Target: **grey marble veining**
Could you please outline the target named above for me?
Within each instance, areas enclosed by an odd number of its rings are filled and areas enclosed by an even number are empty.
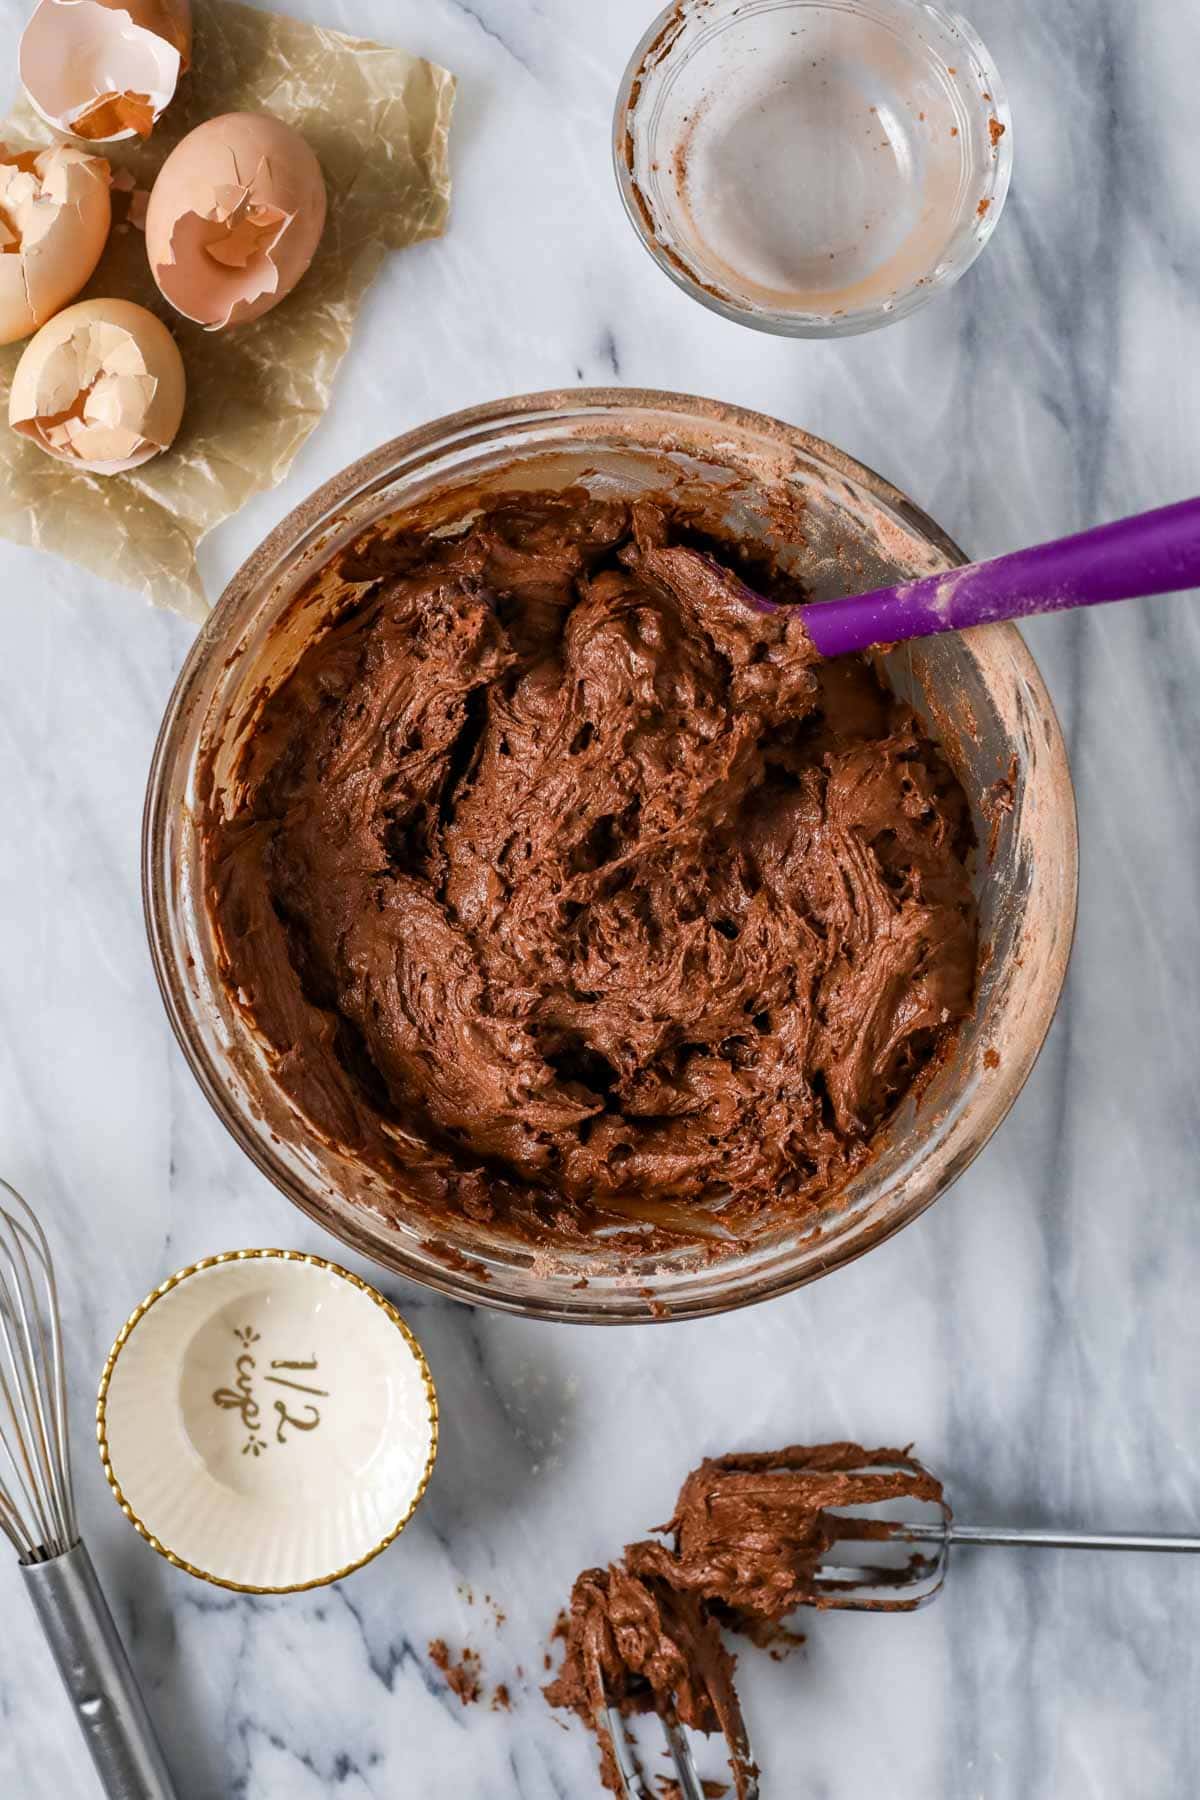
[[[590,1748],[538,1696],[545,1634],[575,1572],[664,1516],[682,1474],[701,1452],[837,1434],[915,1442],[946,1478],[962,1518],[1194,1529],[1200,1498],[1196,1397],[1200,1371],[1200,920],[1200,619],[1192,596],[1035,623],[1029,631],[1068,736],[1081,813],[1082,887],[1077,946],[1063,1006],[1038,1068],[1002,1133],[947,1198],[899,1238],[820,1285],[752,1312],[684,1327],[594,1333],[474,1313],[384,1278],[425,1345],[443,1398],[443,1448],[431,1492],[405,1537],[379,1562],[337,1588],[281,1600],[239,1598],[195,1583],[149,1553],[112,1506],[91,1441],[91,1397],[107,1345],[132,1305],[170,1270],[209,1251],[258,1242],[340,1251],[259,1178],[209,1113],[170,1037],[144,949],[138,890],[139,811],[150,746],[191,628],[37,553],[0,546],[0,917],[0,1168],[38,1203],[60,1248],[82,1516],[187,1800],[578,1800],[595,1791]],[[619,71],[653,7],[641,0],[295,0],[296,12],[430,54],[459,73],[453,224],[446,239],[393,258],[369,301],[331,410],[281,489],[258,498],[203,548],[213,592],[285,509],[373,442],[459,405],[536,387],[615,381],[716,394],[805,424],[893,477],[975,554],[994,552],[1200,490],[1200,217],[1195,204],[1194,78],[1200,62],[1200,9],[1172,0],[973,0],[967,9],[1006,75],[1016,123],[1014,191],[992,247],[953,293],[894,329],[836,345],[779,343],[708,316],[658,275],[625,225],[609,170],[609,108]],[[817,1618],[798,1657],[747,1659],[744,1698],[774,1800],[1176,1800],[1200,1790],[1200,1568],[1182,1562],[991,1551],[962,1556],[940,1603],[912,1619]],[[12,1566],[0,1558],[0,1793],[8,1800],[88,1800],[91,1774]],[[513,1713],[461,1708],[427,1659],[432,1635],[481,1651],[486,1687],[509,1683]],[[24,0],[0,0],[0,39],[12,53]]]

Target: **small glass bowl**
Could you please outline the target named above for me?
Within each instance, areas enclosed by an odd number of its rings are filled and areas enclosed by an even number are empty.
[[[773,334],[813,337],[853,335],[900,319],[955,282],[975,260],[993,233],[1008,191],[1012,161],[1011,116],[996,68],[970,24],[931,0],[675,0],[649,28],[630,61],[617,96],[613,153],[620,191],[632,224],[657,263],[685,292],[722,316]]]
[[[878,658],[886,682],[918,711],[952,763],[970,800],[980,853],[975,873],[983,944],[975,1009],[919,1094],[908,1097],[875,1140],[873,1158],[819,1207],[798,1217],[787,1205],[763,1215],[747,1241],[631,1245],[598,1232],[584,1251],[520,1242],[500,1227],[433,1213],[317,1132],[273,1079],[273,1058],[228,990],[207,899],[203,828],[212,809],[236,806],[241,752],[267,699],[357,590],[337,565],[337,552],[385,519],[450,530],[472,515],[489,493],[585,486],[600,497],[674,492],[680,504],[720,511],[724,527],[785,567],[798,565],[815,600],[956,566],[967,559],[930,519],[882,478],[809,433],[730,405],[682,395],[616,388],[535,394],[491,403],[431,423],[375,450],[329,482],[279,525],[234,577],[189,653],[164,717],[149,777],[143,836],[143,889],[152,956],[168,1014],[193,1071],[227,1128],[263,1172],[318,1223],[378,1263],[460,1299],[535,1317],[610,1325],[697,1317],[761,1301],[829,1273],[911,1222],[966,1168],[1007,1114],[1035,1060],[1058,1003],[1074,932],[1077,856],[1074,797],[1061,734],[1047,691],[1017,628],[1006,623],[914,641]]]

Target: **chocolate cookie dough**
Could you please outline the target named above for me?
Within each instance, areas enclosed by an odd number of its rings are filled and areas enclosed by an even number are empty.
[[[544,1691],[551,1705],[574,1710],[599,1737],[603,1785],[621,1792],[607,1730],[596,1722],[607,1703],[624,1714],[673,1708],[682,1722],[706,1733],[722,1731],[729,1747],[736,1792],[742,1796],[752,1770],[733,1679],[735,1659],[723,1642],[722,1628],[762,1643],[779,1634],[779,1622],[800,1607],[826,1603],[812,1585],[819,1566],[839,1541],[885,1539],[889,1527],[877,1517],[841,1517],[830,1508],[876,1507],[900,1498],[942,1506],[942,1486],[910,1453],[843,1442],[708,1459],[689,1475],[680,1492],[672,1519],[657,1530],[671,1537],[670,1545],[648,1540],[629,1545],[619,1562],[580,1574],[557,1632],[566,1645],[559,1673]],[[902,1595],[906,1575],[925,1566],[920,1552],[895,1571],[898,1611],[916,1604]]]
[[[500,498],[455,539],[402,535],[374,555],[363,600],[310,647],[265,708],[245,752],[240,810],[208,829],[206,878],[230,987],[275,1052],[277,1080],[319,1130],[387,1175],[398,1201],[572,1240],[616,1219],[676,1232],[737,1232],[767,1204],[809,1209],[869,1156],[872,1138],[972,1004],[977,921],[964,860],[972,842],[965,796],[940,753],[862,659],[818,664],[797,614],[756,610],[738,580],[736,547],[698,540],[692,522],[660,504],[595,501],[579,490]],[[801,595],[755,568],[777,600]]]

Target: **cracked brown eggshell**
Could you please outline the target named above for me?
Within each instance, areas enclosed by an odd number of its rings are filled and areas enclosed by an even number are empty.
[[[173,97],[180,73],[189,66],[191,46],[191,0],[39,0],[20,41],[19,64],[21,79],[34,109],[53,127],[93,142],[114,142],[135,137],[146,138]]]
[[[108,236],[111,220],[110,175],[107,161],[73,146],[58,144],[36,151],[11,151],[0,143],[0,344],[12,343],[33,333],[81,290],[96,267]]]
[[[302,137],[282,121],[268,114],[232,113],[205,122],[183,139],[163,164],[151,193],[146,220],[147,251],[154,278],[167,301],[185,316],[211,330],[255,320],[285,297],[308,269],[325,225],[326,190],[318,159]]]
[[[41,329],[24,350],[14,374],[9,403],[9,425],[58,460],[81,471],[110,476],[137,467],[170,445],[182,419],[186,383],[181,354],[165,325],[146,309],[124,300],[94,299],[66,308]]]

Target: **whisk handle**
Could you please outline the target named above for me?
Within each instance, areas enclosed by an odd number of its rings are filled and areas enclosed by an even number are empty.
[[[68,1552],[44,1562],[20,1565],[26,1584],[88,1745],[107,1800],[177,1800],[177,1792],[166,1765],[146,1707],[87,1550],[81,1540]]]

